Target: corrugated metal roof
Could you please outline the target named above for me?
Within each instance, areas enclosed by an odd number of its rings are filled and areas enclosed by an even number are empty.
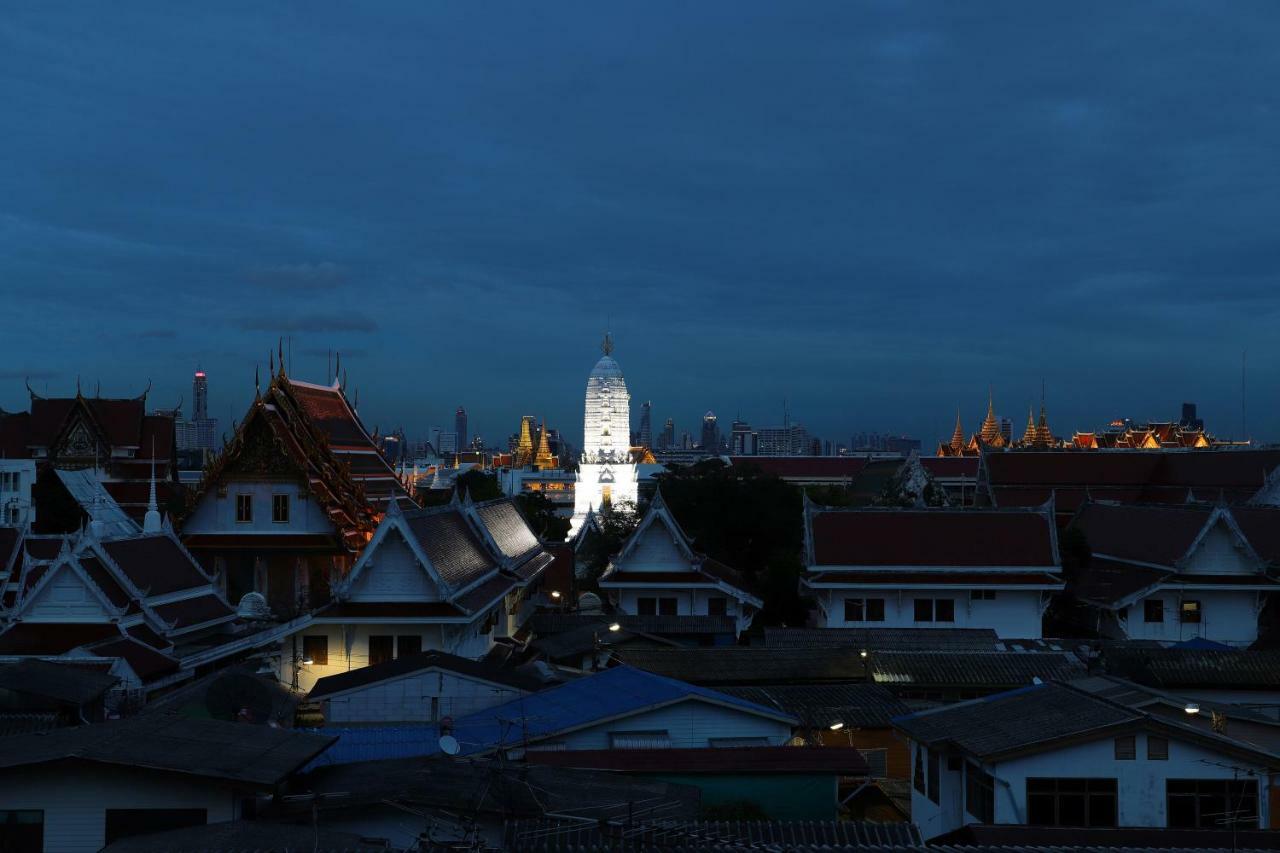
[[[882,628],[779,628],[765,628],[765,647],[785,649],[802,649],[848,647],[872,650],[964,650],[987,651],[994,650],[999,640],[993,629]]]
[[[62,484],[85,512],[90,514],[94,522],[102,525],[100,537],[110,537],[130,536],[142,533],[141,527],[124,511],[99,480],[92,469],[67,470],[58,468],[55,472]]]
[[[894,717],[908,713],[911,709],[884,685],[871,683],[853,684],[777,685],[768,686],[722,687],[722,692],[762,705],[776,708],[799,718],[804,725],[823,727],[839,722],[847,726],[868,727],[888,727]]]
[[[731,685],[780,684],[802,682],[853,682],[866,680],[866,662],[855,648],[789,649],[750,647],[713,647],[678,649],[621,649],[615,652],[616,657],[633,666],[669,677],[706,685]]]
[[[918,830],[910,823],[877,824],[848,821],[690,821],[656,820],[628,822],[616,821],[608,824],[546,820],[508,821],[504,835],[503,849],[512,853],[551,853],[555,851],[615,851],[629,853],[640,851],[746,850],[825,851],[900,849],[920,849],[922,844]]]
[[[1031,684],[1035,678],[1045,681],[1067,678],[1083,673],[1084,667],[1074,655],[1062,652],[962,652],[882,651],[869,654],[871,675],[877,683],[901,688],[915,686],[941,686],[1009,688]]]

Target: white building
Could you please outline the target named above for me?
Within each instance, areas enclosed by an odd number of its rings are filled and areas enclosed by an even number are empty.
[[[1246,648],[1258,639],[1258,619],[1269,598],[1280,592],[1280,581],[1269,573],[1280,554],[1274,531],[1280,528],[1280,507],[1256,506],[1227,508],[1198,504],[1175,506],[1091,502],[1080,508],[1071,526],[1085,536],[1091,552],[1089,567],[1080,573],[1073,588],[1077,598],[1093,607],[1098,632],[1113,638],[1175,642],[1198,638]]]
[[[30,459],[0,459],[0,526],[18,527],[34,524],[36,520],[34,505],[32,501],[32,489],[36,476],[36,462]]]
[[[1139,710],[1067,684],[1038,684],[1003,694],[896,718],[893,724],[908,739],[912,765],[912,819],[926,840],[971,823],[1084,827],[1167,827],[1177,829],[1269,828],[1275,824],[1269,807],[1273,775],[1280,766],[1280,755],[1237,737],[1227,737],[1173,718]]]
[[[606,333],[602,347],[603,354],[590,373],[585,394],[584,439],[574,497],[574,512],[570,532],[571,537],[576,532],[591,509],[601,509],[606,503],[637,502],[638,496],[636,467],[632,458],[630,442],[629,394],[620,366],[611,356],[613,345],[611,337]]]
[[[1053,594],[1064,588],[1052,505],[1034,509],[997,510],[905,509],[891,508],[857,509],[821,507],[804,498],[806,570],[800,583],[816,600],[820,627],[943,628],[990,628],[1001,638],[1041,638],[1042,618]]]
[[[621,613],[636,616],[690,616],[733,617],[738,635],[749,627],[754,616],[763,606],[762,600],[747,590],[744,580],[736,570],[695,552],[658,490],[645,516],[601,577],[599,585]]]

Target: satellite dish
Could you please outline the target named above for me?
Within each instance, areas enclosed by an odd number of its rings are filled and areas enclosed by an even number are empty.
[[[271,689],[261,680],[245,673],[229,673],[219,677],[210,684],[205,695],[205,706],[210,716],[216,719],[230,721],[266,722],[272,715],[274,700]]]
[[[460,749],[460,745],[456,738],[451,735],[444,735],[439,738],[438,744],[442,752],[450,756],[457,755]]]

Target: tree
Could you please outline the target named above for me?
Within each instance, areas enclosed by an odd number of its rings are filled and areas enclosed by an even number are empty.
[[[618,553],[639,524],[642,515],[635,504],[629,501],[620,501],[607,505],[597,514],[601,530],[586,539],[579,554],[579,559],[585,566],[584,573],[587,584],[593,588],[614,555]]]
[[[541,492],[527,492],[516,496],[515,502],[536,535],[543,541],[560,543],[565,541],[570,527],[570,520],[557,515],[557,506]]]
[[[419,501],[423,507],[440,506],[450,502],[454,492],[468,495],[474,501],[485,501],[504,497],[497,477],[474,468],[456,477],[453,491],[441,490],[427,490],[419,492]]]

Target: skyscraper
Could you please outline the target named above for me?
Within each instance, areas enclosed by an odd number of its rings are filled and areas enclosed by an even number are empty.
[[[756,455],[756,436],[749,423],[736,420],[732,422],[730,452],[734,455]]]
[[[712,453],[718,453],[719,449],[719,434],[716,415],[711,411],[707,411],[703,418],[701,436],[701,445],[703,450]]]
[[[455,416],[455,431],[457,435],[457,445],[459,448],[467,446],[468,434],[468,421],[465,407],[459,406],[456,411]]]
[[[208,418],[207,405],[207,376],[203,370],[197,369],[194,375],[193,384],[193,419],[197,421],[204,420]]]
[[[672,418],[667,418],[665,423],[660,442],[661,449],[674,449],[676,440],[674,422]]]
[[[193,415],[190,421],[181,419],[175,411],[175,435],[178,449],[189,451],[212,451],[215,445],[214,440],[217,421],[208,417],[207,395],[208,391],[207,376],[203,370],[197,369],[193,379]]]
[[[641,407],[641,413],[638,446],[652,449],[651,419],[651,401],[645,401]]]

